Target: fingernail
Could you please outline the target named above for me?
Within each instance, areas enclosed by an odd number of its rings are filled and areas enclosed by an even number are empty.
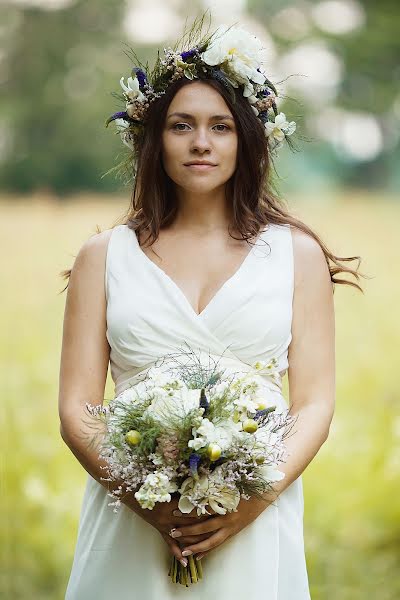
[[[172,533],[170,534],[172,538],[178,538],[182,536],[182,533],[179,531],[175,530],[170,532]]]
[[[182,556],[189,556],[193,554],[194,553],[190,550],[183,550],[182,552]]]
[[[175,510],[172,512],[173,516],[179,517],[183,515],[182,514],[179,510]]]
[[[200,560],[202,559],[204,555],[203,554],[199,554],[197,555],[196,556],[196,560]]]
[[[180,561],[183,566],[186,567],[187,567],[187,562],[189,562],[185,559],[181,559]]]

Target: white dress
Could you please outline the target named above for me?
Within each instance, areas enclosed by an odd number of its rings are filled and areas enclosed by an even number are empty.
[[[291,331],[294,278],[292,239],[289,225],[268,225],[235,274],[225,282],[199,316],[176,283],[147,257],[139,245],[135,232],[124,225],[113,228],[107,251],[105,282],[107,303],[107,338],[111,348],[110,365],[116,395],[132,384],[161,356],[173,352],[185,342],[195,349],[223,358],[219,364],[247,365],[277,357],[281,376],[286,372]],[[65,600],[110,600],[116,598],[134,600],[170,600],[180,598],[197,600],[310,600],[303,538],[303,490],[300,476],[258,518],[203,559],[204,580],[187,588],[171,582],[167,574],[171,557],[165,542],[157,531],[123,504],[116,514],[108,504],[112,501],[104,487],[88,475],[80,518],[78,537]],[[279,385],[266,382],[280,407],[288,407]]]

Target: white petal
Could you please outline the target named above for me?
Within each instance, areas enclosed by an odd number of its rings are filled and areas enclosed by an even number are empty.
[[[287,122],[285,114],[281,112],[275,118],[275,123],[278,127],[282,127],[288,124],[287,123]]]
[[[122,87],[125,92],[129,92],[130,91],[128,87],[124,84],[124,77],[121,77],[120,82],[121,87]]]
[[[284,140],[285,139],[285,135],[284,133],[280,128],[276,127],[275,127],[273,131],[273,135],[275,139],[276,139],[280,142]]]
[[[264,126],[265,126],[266,134],[268,136],[272,133],[275,127],[275,125],[273,122],[267,121]]]
[[[261,472],[262,470],[262,475],[267,481],[274,482],[282,480],[285,476],[285,473],[270,465],[265,465],[267,466],[262,467]]]
[[[263,74],[256,70],[254,70],[251,78],[255,83],[262,84],[264,83],[266,78]]]
[[[210,503],[209,501],[210,506],[213,510],[215,512],[222,515],[225,515],[227,511],[225,510],[227,509],[223,508],[216,502],[212,499],[210,499]]]
[[[289,136],[290,135],[291,135],[295,132],[296,128],[296,122],[292,121],[293,122],[288,123],[288,125],[285,130],[285,134]]]
[[[127,84],[130,90],[135,91],[139,91],[139,83],[137,78],[135,76],[134,80],[132,77],[129,77],[127,81]]]
[[[194,506],[185,496],[181,496],[179,500],[178,507],[181,512],[185,514],[188,514],[193,510]]]
[[[207,50],[201,55],[202,60],[207,64],[211,66],[214,66],[223,62],[223,56],[221,47],[216,44]]]

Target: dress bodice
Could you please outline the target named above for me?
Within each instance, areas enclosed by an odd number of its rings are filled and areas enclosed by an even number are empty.
[[[224,358],[242,365],[252,365],[257,361],[268,362],[273,358],[277,358],[279,374],[283,376],[288,366],[288,349],[291,339],[292,307],[294,284],[292,237],[289,225],[269,224],[261,233],[257,241],[233,276],[224,283],[201,313],[197,314],[179,287],[165,272],[149,259],[140,246],[135,232],[126,225],[115,226],[108,243],[105,274],[105,285],[107,305],[107,337],[110,347],[110,366],[116,395],[127,388],[136,377],[163,356],[175,351],[185,343],[195,350]]]

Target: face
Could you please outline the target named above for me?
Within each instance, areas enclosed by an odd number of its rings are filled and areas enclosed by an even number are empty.
[[[204,83],[196,82],[184,86],[177,92],[169,106],[162,135],[162,158],[164,167],[169,177],[174,181],[176,185],[188,191],[206,193],[225,184],[236,170],[237,150],[238,144],[236,126],[231,112],[221,95],[214,88]],[[188,164],[202,161],[210,163],[212,165]]]

